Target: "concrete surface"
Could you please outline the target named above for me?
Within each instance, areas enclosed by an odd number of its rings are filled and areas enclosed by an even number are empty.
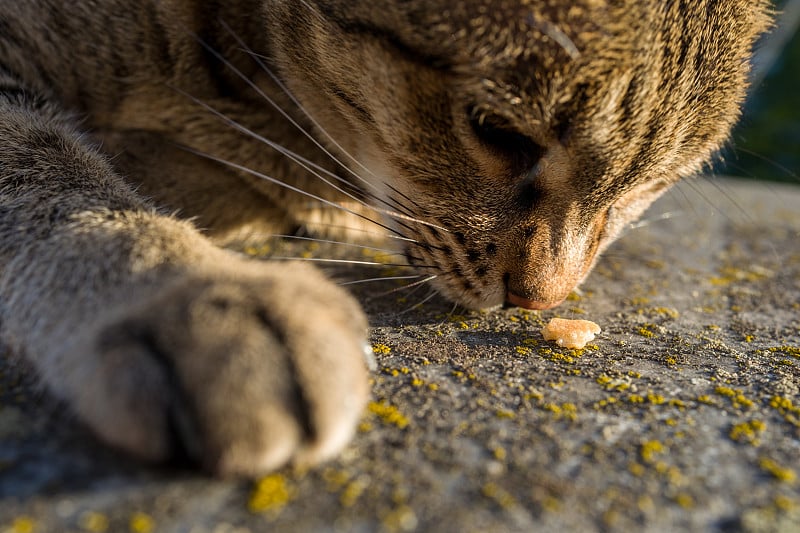
[[[282,471],[254,483],[212,480],[186,471],[141,466],[100,446],[44,394],[37,392],[25,370],[3,358],[0,382],[0,532],[101,531],[118,532],[383,531],[800,531],[800,188],[756,183],[702,180],[684,184],[648,213],[646,226],[632,230],[607,253],[581,291],[558,309],[539,313],[513,309],[470,314],[436,299],[399,315],[427,296],[425,290],[385,293],[399,282],[355,284],[370,313],[379,368],[374,374],[374,400],[353,443],[340,458],[310,472]],[[538,330],[552,316],[591,318],[604,329],[592,346],[578,353],[543,343]],[[353,270],[348,277],[371,277],[375,270]]]

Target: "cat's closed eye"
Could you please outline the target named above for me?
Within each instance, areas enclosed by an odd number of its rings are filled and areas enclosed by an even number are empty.
[[[545,152],[545,148],[537,143],[532,139],[515,129],[508,119],[496,114],[482,114],[477,112],[475,106],[467,110],[471,128],[481,144],[503,160],[508,167],[511,176],[521,176],[529,173]]]

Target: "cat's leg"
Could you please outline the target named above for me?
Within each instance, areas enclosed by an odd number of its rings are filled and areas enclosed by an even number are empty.
[[[355,300],[305,265],[260,262],[217,248],[189,224],[158,212],[129,187],[98,152],[80,136],[69,117],[42,97],[28,93],[10,77],[0,74],[0,319],[3,341],[30,360],[42,381],[105,441],[148,459],[161,460],[178,451],[189,453],[211,470],[225,474],[256,474],[291,461],[314,462],[335,454],[350,438],[368,396],[368,382],[363,353],[367,323]]]

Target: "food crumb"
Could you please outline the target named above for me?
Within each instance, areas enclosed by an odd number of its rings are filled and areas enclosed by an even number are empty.
[[[555,341],[558,346],[573,349],[580,349],[586,346],[588,342],[594,339],[596,334],[600,333],[601,329],[596,323],[586,320],[574,320],[557,318],[553,318],[542,330],[543,336],[546,341]]]

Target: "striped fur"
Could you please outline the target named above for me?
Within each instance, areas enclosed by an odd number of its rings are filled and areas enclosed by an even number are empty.
[[[369,392],[362,348],[367,323],[352,298],[313,270],[289,264],[250,261],[216,246],[304,228],[314,233],[336,228],[342,239],[367,229],[387,231],[405,246],[400,250],[445,296],[470,307],[490,307],[506,301],[532,309],[556,306],[586,276],[600,252],[670,184],[699,170],[725,141],[745,94],[752,43],[769,25],[766,0],[236,0],[209,2],[195,0],[0,0],[0,335],[31,362],[45,384],[105,441],[147,459],[162,460],[180,451],[216,473],[254,475],[289,462],[316,463],[336,453],[349,440]],[[285,152],[304,157],[300,167]]]

